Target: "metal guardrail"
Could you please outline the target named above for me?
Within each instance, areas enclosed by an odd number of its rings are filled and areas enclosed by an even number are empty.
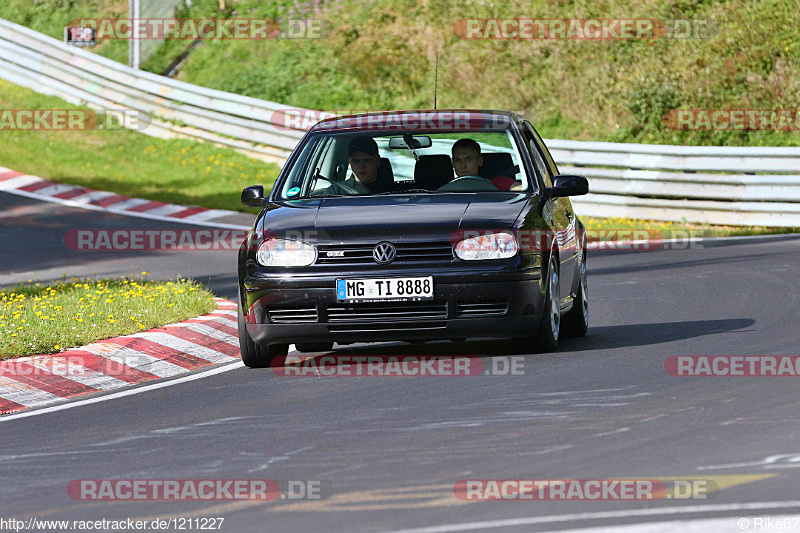
[[[582,174],[589,178],[591,194],[573,199],[577,213],[588,216],[609,216],[740,225],[800,226],[800,148],[746,147],[701,147],[567,141],[550,139],[546,141],[562,173]],[[273,114],[295,109],[288,106],[198,86],[137,70],[81,49],[66,46],[61,42],[0,18],[0,77],[11,82],[97,109],[126,108],[150,114],[154,121],[143,133],[164,137],[185,137],[203,140],[232,148],[258,158],[282,163],[305,132],[302,128],[287,126],[283,120],[276,122]]]
[[[81,49],[67,46],[61,42],[19,25],[0,19],[0,77],[40,92],[59,96],[74,104],[83,104],[96,109],[127,108],[147,113],[154,117],[153,123],[142,133],[164,137],[185,137],[201,139],[240,150],[257,157],[282,163],[305,132],[287,127],[275,127],[270,121],[273,113],[293,108],[288,106],[193,85],[135,69]]]
[[[766,147],[713,147],[654,145],[548,140],[547,144],[562,173],[583,174],[590,180],[590,195],[574,199],[577,212],[594,216],[609,216],[736,225],[799,227],[800,218],[800,148]]]

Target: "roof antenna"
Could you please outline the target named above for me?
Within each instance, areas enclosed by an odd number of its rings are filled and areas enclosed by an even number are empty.
[[[434,110],[438,109],[437,108],[437,100],[438,78],[438,52],[435,57],[435,79],[434,100]]]

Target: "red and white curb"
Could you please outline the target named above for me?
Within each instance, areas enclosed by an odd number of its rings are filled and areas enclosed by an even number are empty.
[[[159,328],[126,336],[107,339],[78,348],[50,355],[41,355],[0,361],[0,414],[8,414],[29,408],[44,406],[82,395],[113,390],[140,383],[178,375],[206,366],[234,361],[240,357],[237,326],[237,305],[227,300],[216,297],[218,309],[209,314]]]
[[[110,192],[93,190],[82,186],[63,184],[15,171],[11,169],[0,167],[0,191],[70,206],[127,215],[173,222],[197,224],[235,229],[249,229],[248,225],[215,222],[216,219],[234,217],[244,221],[252,219],[251,215],[233,211],[195,207],[129,197]]]

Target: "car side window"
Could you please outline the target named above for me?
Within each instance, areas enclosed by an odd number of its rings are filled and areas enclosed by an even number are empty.
[[[543,182],[545,187],[552,187],[552,176],[545,163],[541,153],[537,146],[536,136],[532,127],[526,122],[524,125],[523,129],[526,142],[537,172]]]
[[[541,148],[545,161],[550,169],[553,176],[559,175],[558,169],[548,149],[536,130],[531,126],[529,125],[534,136],[538,144]]]

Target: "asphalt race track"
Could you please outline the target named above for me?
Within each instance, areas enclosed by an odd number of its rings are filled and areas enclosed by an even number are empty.
[[[0,419],[0,517],[81,520],[225,517],[221,531],[389,531],[429,527],[428,531],[540,531],[693,519],[702,530],[740,531],[736,519],[800,514],[800,432],[797,421],[800,387],[792,377],[675,377],[667,374],[663,363],[671,355],[800,355],[800,235],[723,242],[710,240],[686,249],[592,253],[589,257],[591,324],[587,338],[562,340],[559,353],[526,356],[523,375],[464,377],[280,377],[268,369],[251,370],[244,367],[129,396],[30,417]],[[44,281],[62,276],[148,274],[153,279],[189,275],[209,285],[221,297],[236,298],[235,252],[71,252],[63,244],[64,232],[77,228],[172,228],[186,225],[92,212],[0,193],[0,235],[3,245],[0,284],[11,284],[38,276]],[[453,484],[462,479],[668,478],[713,480],[720,488],[705,500],[613,501],[458,501],[452,497]],[[291,502],[205,502],[73,501],[66,490],[72,479],[263,479],[321,481],[327,499]],[[510,342],[477,341],[462,343],[357,345],[337,349],[337,353],[365,354],[476,355],[490,368],[493,360],[514,356]]]

